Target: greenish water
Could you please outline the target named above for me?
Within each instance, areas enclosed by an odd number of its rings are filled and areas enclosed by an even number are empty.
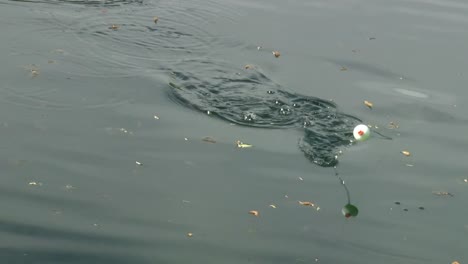
[[[466,156],[468,126],[466,92],[468,61],[464,56],[467,41],[468,5],[462,1],[415,0],[409,1],[197,1],[2,1],[0,5],[1,40],[0,45],[0,152],[1,178],[0,257],[4,263],[374,263],[446,263],[467,261],[468,212],[465,208],[468,195]],[[301,128],[279,129],[238,126],[203,112],[216,104],[218,110],[227,99],[239,102],[252,96],[259,102],[263,100],[261,92],[270,88],[336,103],[338,112],[358,118],[392,140],[377,135],[366,142],[337,148],[343,150],[337,170],[349,189],[352,202],[359,207],[359,216],[345,219],[340,210],[347,201],[346,193],[332,169],[318,166],[306,158],[298,146],[298,139],[305,135]],[[181,93],[176,101],[170,91],[174,72],[181,73],[183,85],[211,94],[213,100]],[[252,65],[259,74],[247,79],[258,84],[259,90],[252,91],[242,85],[246,65]],[[238,90],[216,97],[226,83],[220,73],[230,76]],[[336,127],[321,118],[320,131],[328,139]],[[235,123],[242,123],[237,111],[227,109],[223,116]],[[240,104],[238,110],[262,109],[257,105]],[[253,148],[236,148],[236,140],[252,144]],[[315,202],[315,207],[303,206],[298,201]],[[363,104],[365,99],[375,106],[371,110]],[[217,143],[202,141],[204,137],[212,137]],[[249,210],[258,210],[258,217],[248,214]],[[276,50],[282,54],[277,59],[271,52]],[[403,149],[412,153],[409,157],[402,155]]]

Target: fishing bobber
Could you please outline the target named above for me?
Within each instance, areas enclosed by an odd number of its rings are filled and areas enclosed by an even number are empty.
[[[354,138],[358,141],[363,141],[367,140],[370,136],[370,130],[368,126],[363,124],[360,124],[356,126],[353,131]]]
[[[357,207],[353,205],[348,203],[342,209],[342,213],[346,218],[355,217],[357,216],[359,211]]]

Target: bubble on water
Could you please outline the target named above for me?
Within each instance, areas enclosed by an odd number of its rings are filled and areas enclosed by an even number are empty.
[[[308,118],[310,117],[305,116],[303,120],[303,127],[305,128],[310,126],[314,123]]]
[[[255,113],[251,112],[248,112],[244,114],[244,121],[253,122],[257,119],[257,117]]]
[[[292,112],[291,108],[287,105],[283,105],[279,110],[279,113],[282,115],[288,115],[292,114]]]

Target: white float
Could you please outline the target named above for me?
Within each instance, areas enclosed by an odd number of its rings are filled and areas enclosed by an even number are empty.
[[[363,124],[360,124],[356,126],[353,131],[354,138],[358,141],[363,141],[367,140],[370,136],[370,130],[368,126]]]

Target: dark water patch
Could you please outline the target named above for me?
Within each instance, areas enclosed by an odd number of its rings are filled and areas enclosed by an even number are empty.
[[[70,198],[66,198],[61,195],[55,195],[40,193],[34,191],[30,191],[15,189],[11,187],[6,188],[0,187],[0,197],[3,197],[3,200],[15,200],[15,203],[19,201],[27,203],[31,203],[31,201],[37,204],[45,206],[53,206],[59,208],[70,208],[78,210],[82,210],[84,208],[91,209],[97,211],[102,209],[99,205],[90,201],[84,201]]]
[[[123,5],[132,4],[140,4],[144,2],[143,0],[8,0],[13,2],[28,3],[37,3],[57,5],[71,4],[88,6],[105,7],[119,6]]]
[[[73,264],[91,264],[95,263],[104,264],[118,264],[139,263],[143,264],[148,263],[154,263],[155,257],[150,260],[143,257],[129,254],[123,254],[115,251],[111,252],[97,252],[98,250],[91,251],[75,250],[67,250],[54,248],[50,249],[40,249],[37,247],[23,247],[19,248],[11,247],[0,247],[0,255],[3,260],[11,264],[20,264],[27,263],[48,264],[62,263]]]
[[[19,223],[18,221],[0,220],[0,232],[10,234],[17,236],[26,236],[30,238],[35,238],[51,240],[67,240],[81,243],[94,244],[103,244],[113,246],[138,247],[151,246],[148,242],[133,239],[126,237],[121,237],[112,235],[108,235],[75,231],[69,229],[53,227],[49,227],[33,224]]]
[[[408,81],[415,81],[407,76],[401,73],[397,73],[382,66],[379,66],[375,64],[371,64],[364,62],[356,60],[352,60],[332,58],[320,57],[323,60],[333,64],[339,67],[344,67],[351,71],[358,71],[374,77],[379,77],[391,80],[395,80],[404,79]]]
[[[314,97],[297,94],[282,87],[268,77],[257,68],[241,69],[235,69],[224,63],[205,60],[182,60],[172,73],[173,79],[170,83],[170,96],[182,104],[240,125],[264,128],[301,128],[305,130],[305,136],[299,142],[299,146],[309,160],[320,166],[328,167],[337,165],[337,156],[340,152],[339,148],[351,145],[353,128],[361,121],[357,118],[340,112],[333,102]]]

